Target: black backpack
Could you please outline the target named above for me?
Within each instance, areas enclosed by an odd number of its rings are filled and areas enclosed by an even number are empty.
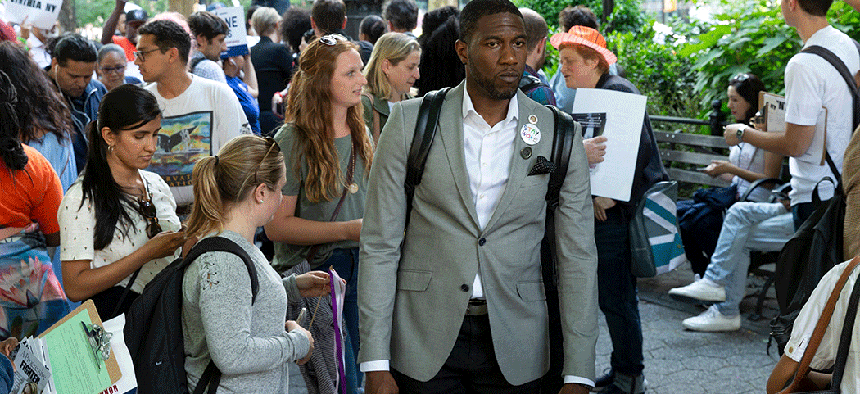
[[[190,251],[186,257],[177,259],[165,268],[148,283],[142,293],[132,304],[126,315],[124,338],[134,364],[139,394],[188,394],[188,383],[184,367],[185,359],[182,325],[183,278],[187,267],[198,257],[206,252],[217,251],[229,252],[238,256],[244,261],[251,280],[252,294],[252,305],[255,300],[259,286],[255,267],[253,262],[241,246],[230,240],[222,237],[211,237],[199,241]],[[208,394],[214,394],[220,382],[221,373],[212,361],[209,362],[193,394],[202,394],[208,384]]]
[[[778,315],[771,321],[771,339],[776,341],[778,353],[782,356],[785,345],[789,339],[795,319],[822,277],[834,266],[844,261],[843,250],[844,219],[846,206],[840,173],[825,146],[826,160],[835,179],[824,178],[835,184],[834,196],[828,201],[822,203],[818,195],[817,186],[813,193],[813,201],[818,207],[785,245],[781,251],[776,263],[774,286],[780,311]],[[854,79],[847,67],[834,53],[820,46],[810,46],[802,51],[817,55],[825,59],[837,69],[847,84],[853,99],[853,130],[860,126],[860,95]],[[860,50],[860,45],[855,40],[854,45]]]
[[[547,105],[554,115],[555,130],[550,161],[556,164],[556,170],[550,174],[549,184],[545,198],[547,202],[547,216],[545,224],[545,234],[541,244],[541,264],[549,321],[549,342],[557,346],[550,346],[550,369],[541,382],[543,392],[558,392],[563,384],[562,376],[563,360],[563,339],[559,308],[556,267],[554,211],[558,206],[560,190],[564,183],[575,135],[581,134],[581,126],[568,114],[553,106]],[[406,222],[408,226],[415,187],[420,184],[426,162],[437,129],[442,104],[449,88],[427,93],[422,100],[407,161],[405,186],[407,209]]]

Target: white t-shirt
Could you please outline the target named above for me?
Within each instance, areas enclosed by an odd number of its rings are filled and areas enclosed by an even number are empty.
[[[94,250],[95,212],[91,201],[87,200],[81,205],[83,198],[82,186],[79,178],[69,189],[63,198],[58,214],[61,233],[60,257],[62,261],[90,260],[90,268],[93,269],[108,265],[129,255],[149,240],[146,231],[147,222],[135,208],[130,206],[125,207],[133,222],[127,238],[122,231],[116,231],[110,244],[98,251]],[[177,231],[181,226],[175,211],[176,205],[173,200],[170,189],[160,176],[154,173],[141,170],[139,172],[150,193],[152,202],[156,209],[156,216],[163,231]],[[151,261],[143,265],[131,289],[140,294],[144,287],[159,272],[178,256],[179,249],[174,255]],[[121,281],[115,286],[127,286],[130,276]]]
[[[162,111],[162,128],[158,135],[158,146],[148,170],[161,175],[170,187],[177,205],[181,206],[193,203],[193,190],[191,184],[191,177],[194,165],[201,158],[217,154],[223,145],[233,138],[244,133],[251,133],[247,119],[235,94],[229,86],[189,74],[192,79],[190,86],[180,95],[171,99],[165,99],[159,93],[156,84],[150,84],[145,88],[154,94]]]
[[[824,160],[825,129],[827,150],[838,168],[841,172],[844,153],[851,137],[853,118],[853,100],[845,81],[836,69],[827,61],[818,55],[807,53],[798,53],[791,58],[785,70],[786,98],[786,112],[785,121],[797,125],[816,125],[814,138],[809,148],[802,156],[789,158],[792,189],[790,193],[791,203],[794,204],[812,201],[812,190],[821,179],[832,175],[830,168]],[[814,45],[824,47],[839,56],[853,76],[860,68],[860,59],[857,48],[849,37],[831,26],[819,30],[808,39],[804,48]],[[833,193],[833,183],[822,182],[819,188],[819,195],[824,199],[829,199]]]
[[[793,360],[800,362],[827,301],[838,280],[849,262],[845,262],[831,269],[819,282],[799,314],[795,321],[791,336],[785,348],[785,354]],[[825,369],[833,366],[838,349],[846,312],[853,287],[860,273],[860,269],[856,269],[850,275],[841,292],[829,324],[810,366],[815,369]],[[848,356],[840,389],[844,393],[860,393],[860,366],[858,362],[860,358],[860,323],[855,318],[855,322]]]
[[[764,150],[747,143],[741,143],[741,144],[731,147],[729,153],[729,162],[739,168],[758,173],[764,173]],[[743,195],[751,184],[750,182],[738,176],[734,176],[731,183],[737,185],[737,191],[739,195]],[[750,196],[751,201],[766,201],[770,194],[769,190],[765,188],[757,188]]]

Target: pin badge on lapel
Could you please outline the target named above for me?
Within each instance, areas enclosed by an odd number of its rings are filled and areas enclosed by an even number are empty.
[[[521,129],[521,137],[526,144],[531,145],[537,144],[541,138],[541,133],[539,129],[533,124],[525,124]]]
[[[520,153],[521,157],[526,160],[530,158],[532,154],[532,148],[530,147],[526,147],[522,149]]]
[[[536,124],[537,122],[537,116],[533,114],[529,115],[528,119],[530,124]]]

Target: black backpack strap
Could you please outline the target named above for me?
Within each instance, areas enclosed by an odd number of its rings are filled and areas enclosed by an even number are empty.
[[[844,375],[844,370],[848,355],[849,348],[851,344],[854,329],[854,325],[858,310],[858,303],[860,303],[860,277],[855,282],[850,296],[848,305],[840,338],[839,346],[835,360],[833,370],[831,388],[839,388]]]
[[[581,126],[568,114],[554,106],[546,105],[554,114],[555,130],[550,161],[556,164],[556,170],[551,174],[546,199],[549,209],[555,209],[558,205],[560,190],[564,182],[568,167],[574,139],[574,137]]]
[[[248,271],[251,282],[252,296],[252,305],[255,301],[259,286],[256,268],[250,257],[244,249],[233,241],[223,237],[216,236],[214,237],[204,238],[194,245],[185,258],[183,265],[186,267],[197,258],[203,254],[208,252],[217,251],[229,252],[241,258],[245,264]]]
[[[534,76],[529,74],[524,74],[519,83],[519,89],[526,94],[543,85],[540,79]]]
[[[251,281],[252,297],[252,306],[255,302],[259,286],[256,268],[250,257],[244,249],[233,241],[223,237],[216,236],[214,237],[205,238],[196,243],[183,260],[183,266],[186,267],[203,254],[208,252],[217,251],[229,252],[241,258],[245,264]],[[208,387],[207,394],[215,394],[220,383],[221,372],[211,359],[192,394],[203,394],[203,391]]]
[[[548,187],[545,197],[547,204],[547,214],[545,226],[544,246],[548,248],[549,259],[541,258],[541,267],[545,285],[545,289],[556,292],[557,282],[556,264],[555,219],[554,211],[558,207],[561,189],[565,180],[571,153],[576,134],[581,126],[568,114],[551,105],[546,105],[554,113],[554,134],[550,161],[556,164],[556,169],[550,174]]]
[[[852,133],[860,124],[860,93],[854,78],[842,60],[830,50],[816,45],[812,45],[801,51],[817,55],[828,61],[838,71],[845,81],[853,98],[853,122]],[[840,173],[825,146],[825,158],[832,172],[836,178],[837,187],[840,191],[842,186]],[[860,52],[860,43],[852,39],[859,52]]]
[[[445,88],[427,93],[422,99],[414,131],[414,135],[407,160],[406,175],[405,181],[406,205],[407,210],[406,223],[408,225],[414,194],[415,187],[420,184],[425,166],[433,140],[437,131],[441,108],[449,88]]]

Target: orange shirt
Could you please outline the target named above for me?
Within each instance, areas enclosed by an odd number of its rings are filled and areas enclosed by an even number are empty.
[[[36,150],[22,143],[25,152],[29,159],[24,170],[11,173],[0,159],[0,187],[3,191],[0,195],[0,227],[25,227],[34,222],[38,223],[42,232],[46,234],[58,233],[59,229],[57,214],[62,198],[62,189],[58,176],[46,158]]]
[[[134,53],[136,50],[135,44],[134,46],[127,37],[114,35],[112,38],[112,42],[122,47],[124,50],[127,60],[127,61],[132,62],[134,61]]]

